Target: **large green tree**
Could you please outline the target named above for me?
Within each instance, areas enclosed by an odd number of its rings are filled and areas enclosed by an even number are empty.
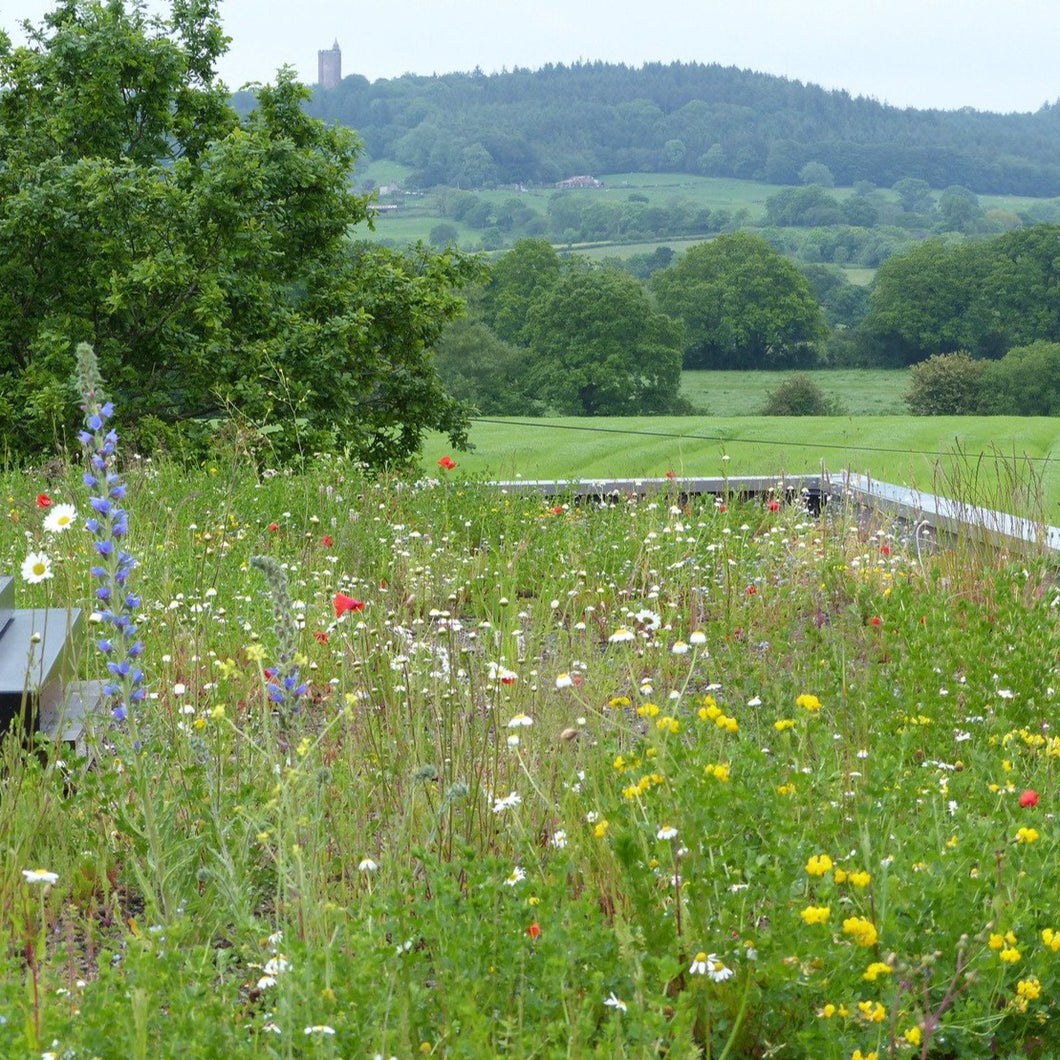
[[[1041,341],[1060,342],[1060,225],[1039,225],[1003,234],[990,240],[951,245],[939,240],[929,240],[882,263],[877,273],[863,327],[875,343],[881,360],[897,364],[915,363],[933,355],[963,349],[978,357],[998,358],[1011,348]]]
[[[94,344],[126,429],[148,438],[166,437],[201,445],[213,425],[235,416],[286,453],[341,444],[372,462],[406,459],[427,428],[443,429],[459,444],[466,425],[463,409],[440,388],[429,350],[441,327],[462,308],[455,292],[470,268],[458,256],[354,251],[348,233],[369,218],[369,202],[349,189],[359,143],[350,131],[309,118],[302,107],[308,92],[286,72],[258,91],[254,111],[240,120],[213,70],[226,45],[214,0],[173,0],[168,18],[148,16],[141,5],[114,0],[63,0],[19,49],[0,36],[0,448],[10,455],[32,455],[60,440],[78,418],[72,380],[74,346],[82,340]]]
[[[686,325],[685,368],[749,368],[799,366],[813,362],[816,342],[823,336],[824,327],[820,306],[809,282],[791,262],[781,256],[761,237],[738,231],[692,247],[671,266],[653,276],[652,283],[660,309]]]
[[[490,268],[490,280],[483,297],[483,316],[485,321],[501,339],[513,343],[525,344],[529,341],[527,330],[531,307],[554,287],[559,279],[561,271],[560,259],[551,244],[546,239],[528,238],[517,241],[511,250],[497,259]]]
[[[567,272],[534,307],[529,332],[532,358],[530,378],[540,395],[560,413],[579,415],[627,415],[669,412],[678,408],[681,365],[680,329],[674,321],[655,310],[645,290],[635,278],[617,269],[581,267]]]

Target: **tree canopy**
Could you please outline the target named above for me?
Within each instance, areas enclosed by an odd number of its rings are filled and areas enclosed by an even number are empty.
[[[761,237],[738,231],[692,247],[670,267],[654,274],[651,281],[661,310],[686,324],[685,368],[750,368],[796,366],[813,361],[815,343],[822,337],[824,328],[820,306],[809,281]]]
[[[167,19],[115,0],[63,0],[19,49],[0,38],[0,430],[8,455],[44,452],[78,417],[72,379],[74,346],[83,340],[93,344],[125,425],[144,438],[197,446],[215,424],[234,416],[285,454],[340,445],[372,462],[408,459],[427,428],[446,430],[457,445],[465,435],[466,411],[442,390],[428,350],[444,324],[462,310],[457,291],[474,269],[458,255],[355,250],[348,233],[369,218],[368,199],[350,191],[350,175],[360,147],[352,131],[308,117],[303,107],[309,92],[283,70],[274,85],[258,88],[254,110],[240,119],[213,69],[228,43],[219,25],[216,0],[174,0]]]
[[[883,263],[878,270],[864,327],[876,343],[883,361],[899,364],[915,363],[935,354],[965,350],[978,357],[998,358],[1010,349],[1039,341],[1060,342],[1060,225],[1039,225],[1005,234],[986,241],[954,245],[932,239]]]
[[[625,415],[670,412],[677,407],[681,368],[680,330],[676,323],[654,309],[640,282],[628,274],[612,268],[578,268],[568,271],[537,303],[530,326],[531,378],[543,397],[561,414],[592,415]]]
[[[981,194],[1060,195],[1060,165],[1057,161],[1060,105],[1045,106],[1033,114],[989,114],[966,108],[956,111],[917,111],[754,71],[701,63],[647,63],[639,67],[601,62],[579,62],[487,74],[458,72],[370,81],[354,73],[336,87],[314,91],[312,112],[360,131],[373,158],[389,158],[412,167],[415,186],[551,183],[579,173],[603,174],[646,171],[692,172],[794,185],[811,181],[847,186],[864,179],[886,188],[905,178],[939,189],[958,184]]]

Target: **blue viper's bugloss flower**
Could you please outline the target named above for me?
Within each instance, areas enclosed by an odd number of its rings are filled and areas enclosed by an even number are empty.
[[[263,571],[268,579],[271,593],[274,619],[274,628],[279,644],[278,661],[275,670],[268,672],[267,693],[270,701],[278,706],[277,712],[282,724],[300,710],[299,701],[306,693],[308,685],[301,677],[299,667],[295,659],[296,624],[285,571],[273,557],[252,556],[250,562],[252,566]]]
[[[95,515],[84,522],[93,537],[97,561],[89,570],[98,583],[94,595],[103,606],[101,620],[112,627],[111,635],[98,638],[97,646],[107,660],[106,667],[111,679],[104,683],[104,695],[110,699],[113,716],[119,721],[128,718],[129,707],[145,699],[144,672],[132,663],[143,651],[134,618],[141,605],[140,597],[126,589],[129,574],[136,567],[136,559],[119,544],[128,535],[128,514],[120,505],[127,492],[119,474],[112,465],[118,441],[117,432],[106,426],[114,411],[111,401],[102,401],[100,373],[94,351],[86,342],[77,347],[78,374],[85,416],[85,428],[78,433],[90,468],[83,474],[83,482],[90,492],[89,503]]]

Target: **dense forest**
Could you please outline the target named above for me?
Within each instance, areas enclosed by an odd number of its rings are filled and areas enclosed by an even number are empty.
[[[839,186],[866,181],[885,188],[906,177],[923,180],[936,189],[958,184],[981,194],[1060,195],[1060,101],[1023,114],[903,109],[784,78],[715,64],[655,63],[639,67],[593,62],[485,74],[481,71],[369,81],[360,75],[346,76],[335,89],[314,89],[309,113],[356,129],[370,158],[389,158],[414,168],[412,186],[477,188],[513,184],[549,184],[573,175],[641,171],[688,172],[796,185],[805,165],[825,166]]]

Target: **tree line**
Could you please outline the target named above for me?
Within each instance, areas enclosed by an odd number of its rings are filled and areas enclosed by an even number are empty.
[[[759,235],[747,232],[726,233],[677,255],[663,247],[649,255],[594,264],[576,256],[562,258],[546,239],[525,239],[491,263],[485,288],[471,300],[468,316],[448,326],[435,352],[442,377],[456,395],[494,414],[637,414],[694,412],[680,396],[681,369],[726,369],[923,366],[916,378],[930,381],[928,396],[910,394],[913,413],[944,411],[1040,414],[1053,407],[1043,395],[1060,390],[1060,226],[1043,224],[957,245],[940,238],[925,241],[883,263],[870,289],[850,284],[839,269],[825,265],[796,266]],[[938,397],[939,386],[961,398]]]
[[[575,174],[648,171],[687,172],[795,185],[805,165],[825,165],[839,184],[849,186],[862,179],[886,188],[903,178],[921,179],[937,189],[959,184],[978,193],[1060,196],[1060,104],[1046,102],[1034,113],[1000,115],[967,108],[955,111],[904,109],[789,79],[713,63],[650,63],[637,67],[598,61],[485,74],[480,71],[376,80],[350,74],[334,89],[315,88],[310,105],[312,114],[357,130],[370,156],[395,160],[412,167],[414,187],[445,185],[467,189],[521,183],[550,184]]]

